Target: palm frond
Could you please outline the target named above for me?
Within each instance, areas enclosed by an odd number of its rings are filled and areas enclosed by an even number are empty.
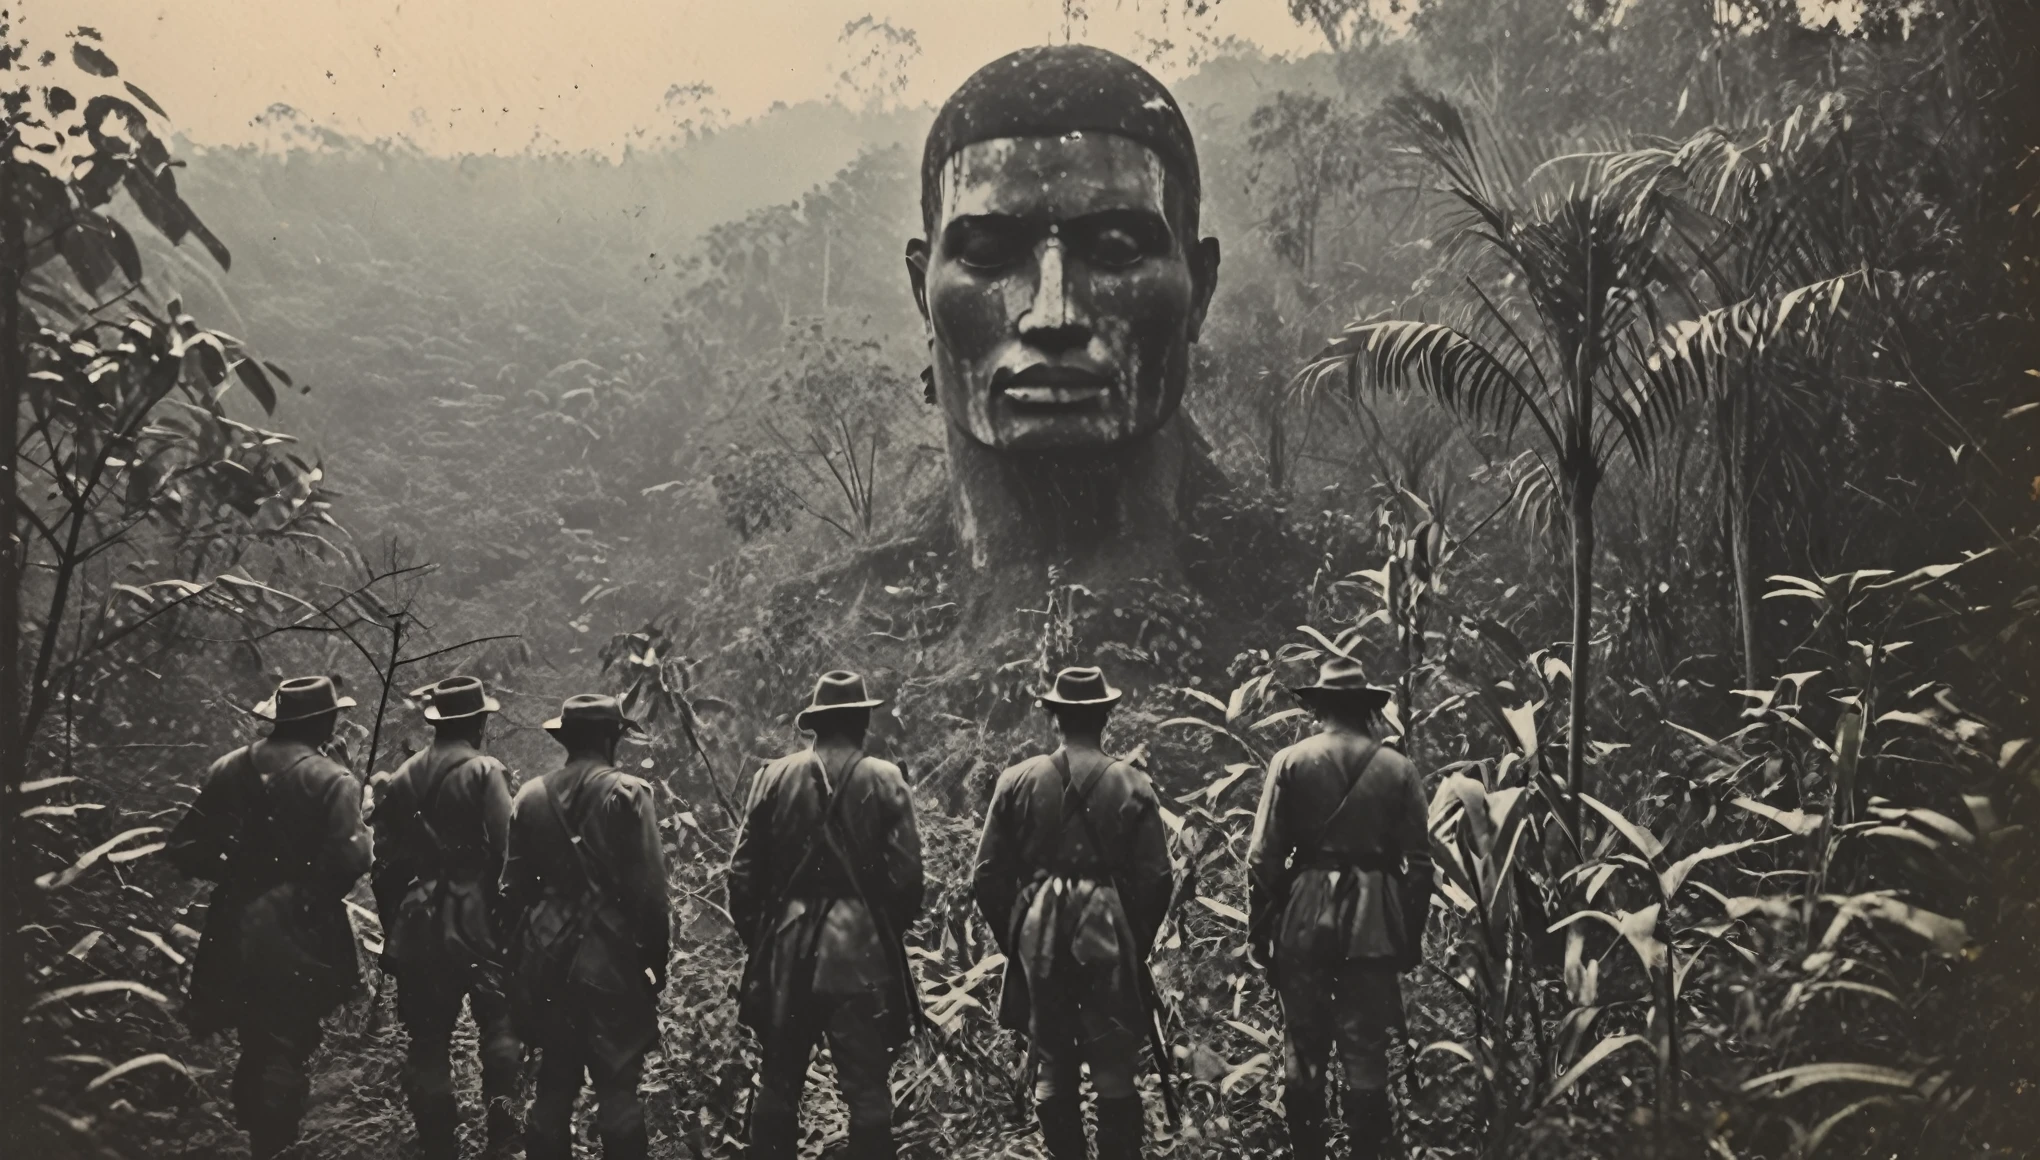
[[[1301,389],[1320,389],[1337,375],[1350,395],[1368,389],[1400,389],[1421,392],[1462,417],[1510,433],[1527,413],[1555,448],[1561,445],[1546,399],[1511,361],[1458,329],[1439,323],[1399,320],[1352,324],[1331,341],[1299,373],[1294,383]]]
[[[1716,389],[1721,373],[1738,359],[1763,358],[1774,346],[1791,341],[1818,342],[1825,326],[1840,315],[1845,294],[1853,283],[1860,293],[1874,285],[1870,271],[1860,270],[1808,283],[1775,295],[1756,295],[1669,326],[1660,339],[1639,351],[1641,376],[1653,379],[1688,378],[1702,393]]]

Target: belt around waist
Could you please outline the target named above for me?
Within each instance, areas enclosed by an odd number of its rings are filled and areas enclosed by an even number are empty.
[[[1355,854],[1318,854],[1296,862],[1297,870],[1321,870],[1330,871],[1349,870],[1395,872],[1401,869],[1403,857],[1399,854],[1393,856],[1379,852]]]
[[[1033,872],[1032,877],[1038,880],[1050,877],[1059,877],[1071,880],[1090,880],[1103,883],[1108,883],[1118,876],[1112,867],[1102,865],[1066,866],[1037,866]]]

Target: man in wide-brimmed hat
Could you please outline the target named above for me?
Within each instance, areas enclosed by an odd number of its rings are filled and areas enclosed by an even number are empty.
[[[760,1160],[791,1160],[797,1153],[799,1105],[813,1047],[826,1036],[848,1115],[848,1154],[854,1160],[894,1157],[889,1071],[894,1051],[913,1033],[920,997],[905,957],[902,936],[920,915],[924,886],[920,839],[910,792],[898,766],[864,753],[871,712],[884,701],[868,695],[861,675],[839,670],[823,674],[795,723],[815,735],[812,746],[763,767],[752,780],[729,873],[729,910],[749,951],[740,997],[740,1018],[760,1039],[760,1087],[750,1115],[749,1155]]]
[[[1387,1046],[1403,1019],[1398,973],[1418,965],[1431,888],[1425,800],[1418,771],[1402,754],[1383,745],[1376,732],[1392,691],[1369,682],[1360,663],[1349,655],[1333,653],[1324,657],[1315,683],[1291,690],[1320,723],[1320,732],[1275,754],[1268,767],[1249,856],[1250,947],[1267,970],[1281,998],[1286,1028],[1284,1111],[1297,1160],[1323,1160],[1328,1146],[1326,1068],[1336,1048],[1345,1078],[1343,1108],[1353,1160],[1382,1157],[1392,1133]]]
[[[510,776],[502,762],[482,751],[487,724],[500,705],[477,678],[460,676],[422,687],[411,694],[435,732],[432,745],[405,761],[384,784],[372,818],[375,841],[374,888],[384,932],[383,964],[398,980],[398,1011],[411,1039],[401,1080],[416,1124],[423,1160],[455,1160],[459,1113],[450,1064],[450,1042],[464,999],[469,1003],[478,1032],[488,1158],[513,1152],[520,1126],[515,1103],[523,1052],[511,1026],[497,934],[497,893],[505,856],[511,805]]]
[[[974,880],[975,899],[1007,958],[1000,1024],[1025,1034],[1038,1069],[1033,1096],[1049,1160],[1084,1160],[1087,1143],[1081,1106],[1080,1069],[1086,1063],[1096,1102],[1098,1160],[1124,1160],[1141,1155],[1145,1121],[1135,1082],[1140,1050],[1149,1039],[1154,998],[1144,964],[1172,894],[1173,878],[1157,797],[1146,773],[1102,750],[1102,732],[1120,695],[1096,667],[1065,668],[1036,698],[1055,718],[1063,741],[1061,748],[1003,771],[996,784],[977,856]]]
[[[369,838],[361,823],[362,783],[319,749],[333,738],[339,712],[354,705],[325,675],[284,680],[251,714],[271,724],[267,736],[212,763],[195,803],[169,836],[167,856],[186,875],[214,882],[184,1018],[197,1036],[230,1027],[238,1029],[240,1053],[231,1088],[236,1114],[257,1160],[276,1155],[296,1139],[310,1089],[305,1064],[320,1040],[322,1018],[360,988],[353,938],[342,900],[370,865]]]
[[[529,1160],[570,1160],[573,1111],[585,1074],[598,1100],[595,1121],[606,1160],[643,1160],[650,1147],[639,1091],[645,1053],[657,1039],[656,1006],[666,978],[670,935],[666,875],[650,783],[615,768],[618,746],[627,733],[641,732],[612,696],[585,694],[569,697],[545,727],[566,750],[565,767],[526,782],[514,799],[502,887],[513,1021],[521,1038],[540,1052],[535,1098],[527,1122],[526,1147]]]

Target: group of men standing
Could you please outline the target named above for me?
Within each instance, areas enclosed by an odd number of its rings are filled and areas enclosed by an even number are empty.
[[[216,882],[192,979],[190,1018],[195,1030],[239,1029],[233,1100],[257,1158],[276,1156],[298,1137],[321,1019],[360,987],[345,897],[372,866],[389,970],[410,1040],[402,1079],[426,1160],[457,1156],[459,1114],[448,1049],[463,1001],[479,1029],[487,1154],[567,1160],[579,1089],[591,1082],[605,1158],[644,1158],[650,1144],[638,1088],[670,956],[667,884],[650,783],[617,769],[617,746],[635,727],[611,696],[572,696],[546,727],[566,751],[562,766],[517,787],[483,743],[497,703],[474,678],[454,677],[416,692],[436,739],[379,782],[368,831],[359,782],[323,751],[348,700],[324,677],[289,680],[253,711],[273,724],[267,736],[215,763],[169,854],[186,873]],[[1201,180],[1188,121],[1160,81],[1122,56],[1074,44],[1022,49],[978,70],[943,106],[928,134],[920,173],[924,236],[907,243],[906,273],[928,331],[928,396],[945,414],[965,540],[979,570],[1001,553],[1135,550],[1176,516],[1188,436],[1178,413],[1219,265],[1218,241],[1198,233]],[[738,1003],[763,1055],[749,1129],[751,1154],[776,1160],[796,1154],[800,1098],[815,1045],[826,1038],[848,1114],[853,1160],[894,1156],[890,1062],[925,1017],[903,938],[921,915],[925,884],[912,794],[899,768],[864,751],[874,699],[855,673],[830,672],[796,719],[815,741],[753,777],[729,874],[729,913],[749,951]],[[1042,1140],[1052,1160],[1138,1157],[1147,1125],[1136,1081],[1144,1045],[1167,1082],[1169,1062],[1147,958],[1177,891],[1160,804],[1145,772],[1105,752],[1102,732],[1119,694],[1096,668],[1068,668],[1035,695],[1060,728],[1061,745],[1003,772],[989,804],[971,886],[1006,963],[998,1021],[1026,1038]],[[1397,972],[1416,963],[1432,883],[1417,773],[1374,726],[1389,694],[1337,655],[1297,694],[1323,728],[1270,762],[1249,854],[1251,951],[1280,994],[1286,1025],[1284,1117],[1299,1160],[1327,1156],[1327,1063],[1339,1056],[1350,1155],[1373,1160],[1391,1139],[1386,1045],[1402,1018]],[[517,1109],[528,1048],[539,1055],[529,1113]]]
[[[435,740],[390,774],[377,774],[367,826],[359,782],[324,751],[349,700],[325,676],[288,680],[252,712],[273,723],[267,736],[218,760],[170,841],[170,856],[185,873],[215,882],[186,1014],[196,1033],[237,1028],[242,1049],[231,1096],[256,1158],[275,1156],[297,1140],[322,1019],[360,986],[345,897],[369,869],[409,1047],[401,1078],[425,1160],[457,1157],[459,1117],[449,1046],[464,1001],[478,1030],[486,1156],[567,1160],[575,1102],[585,1081],[596,1093],[595,1127],[607,1160],[645,1158],[650,1145],[639,1087],[670,951],[667,882],[650,783],[616,768],[618,745],[636,728],[612,696],[575,695],[545,727],[565,749],[563,765],[512,790],[510,771],[484,750],[487,724],[501,706],[474,677],[455,677],[415,691]],[[903,937],[921,915],[925,886],[913,797],[900,767],[864,752],[874,698],[856,673],[827,672],[796,719],[814,743],[753,777],[728,873],[728,911],[748,949],[739,1014],[762,1048],[748,1152],[765,1160],[790,1160],[798,1151],[800,1098],[815,1046],[826,1038],[847,1112],[850,1160],[894,1157],[890,1063],[925,1016]],[[1147,1124],[1137,1083],[1143,1046],[1168,1070],[1147,957],[1174,897],[1175,879],[1159,802],[1147,774],[1103,749],[1103,731],[1120,694],[1097,668],[1067,668],[1035,696],[1057,723],[1061,746],[1003,771],[987,809],[971,886],[1006,963],[998,1021],[1025,1036],[1042,1139],[1050,1160],[1090,1156],[1081,1087],[1089,1079],[1098,1160],[1140,1157]],[[1408,761],[1376,739],[1372,723],[1388,692],[1367,684],[1356,663],[1336,657],[1299,694],[1324,727],[1270,762],[1250,852],[1251,948],[1279,989],[1287,1025],[1285,1116],[1297,1158],[1326,1156],[1326,1065],[1335,1049],[1343,1064],[1350,1155],[1376,1158],[1390,1137],[1386,1043],[1402,1017],[1396,972],[1415,963],[1430,886],[1420,783]],[[518,1114],[527,1047],[537,1049],[536,1092],[527,1115]]]
[[[286,680],[251,712],[272,723],[267,736],[213,763],[195,803],[173,832],[167,854],[184,873],[216,883],[193,973],[186,1019],[196,1034],[236,1028],[242,1050],[231,1087],[236,1113],[257,1159],[279,1155],[297,1139],[309,1092],[307,1062],[321,1040],[320,1021],[361,986],[345,897],[369,869],[384,936],[381,964],[397,980],[397,1007],[410,1039],[401,1079],[425,1160],[457,1157],[459,1116],[449,1055],[462,1002],[468,1003],[479,1034],[488,1158],[524,1152],[534,1160],[568,1160],[574,1104],[585,1079],[593,1083],[604,1155],[615,1160],[646,1157],[650,1145],[638,1089],[644,1055],[656,1040],[656,1005],[669,955],[667,882],[651,786],[615,767],[618,743],[634,727],[612,696],[571,696],[545,728],[566,750],[563,767],[526,782],[514,795],[505,765],[483,751],[487,721],[501,706],[474,677],[457,677],[414,691],[436,736],[391,774],[377,774],[371,823],[364,827],[362,785],[326,752],[342,711],[354,705],[326,676]],[[535,1095],[527,1118],[517,1111],[527,1046],[539,1050]]]

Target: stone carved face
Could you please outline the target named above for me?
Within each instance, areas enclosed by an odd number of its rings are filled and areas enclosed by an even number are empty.
[[[1156,153],[1132,139],[1105,133],[1069,133],[1061,136],[995,139],[965,146],[943,165],[939,214],[929,239],[910,242],[907,259],[918,305],[929,326],[935,394],[950,424],[982,444],[1001,450],[1074,450],[1112,447],[1148,435],[1176,413],[1187,382],[1189,344],[1196,341],[1215,282],[1219,245],[1178,232],[1192,215],[1170,201],[1182,198]]]

